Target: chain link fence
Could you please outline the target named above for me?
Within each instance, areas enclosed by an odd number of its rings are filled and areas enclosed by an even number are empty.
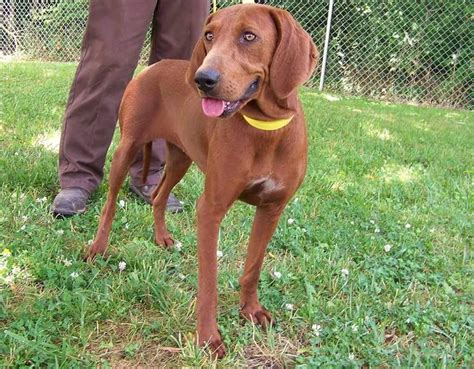
[[[473,82],[474,18],[474,8],[470,0],[334,0],[333,13],[330,29],[324,90],[394,100],[472,109],[474,98]],[[88,0],[0,0],[0,54],[36,60],[59,61],[78,61],[88,13]],[[323,56],[328,16],[329,0],[267,0],[268,4],[288,9],[312,36]],[[321,75],[321,63],[307,86],[318,87]],[[218,8],[238,3],[238,0],[216,0]],[[141,62],[146,63],[149,44],[149,36],[143,50]]]

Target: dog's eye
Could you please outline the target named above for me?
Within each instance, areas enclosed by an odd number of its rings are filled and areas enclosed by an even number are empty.
[[[243,39],[248,42],[251,42],[255,40],[257,36],[254,34],[250,32],[245,32],[243,35]]]
[[[207,41],[212,41],[214,37],[214,34],[211,32],[206,32],[205,35],[204,35]]]

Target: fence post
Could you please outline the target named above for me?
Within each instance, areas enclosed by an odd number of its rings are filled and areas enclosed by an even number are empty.
[[[329,4],[328,15],[326,31],[324,48],[322,65],[321,70],[321,76],[320,81],[319,90],[322,91],[324,86],[325,77],[327,61],[327,58],[329,42],[331,26],[333,7],[334,0],[329,0]]]

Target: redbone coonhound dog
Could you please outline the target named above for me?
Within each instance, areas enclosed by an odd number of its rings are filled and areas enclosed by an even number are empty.
[[[240,283],[241,314],[247,319],[264,327],[272,323],[272,316],[259,302],[257,287],[265,251],[286,205],[303,181],[307,163],[307,129],[297,90],[311,75],[317,62],[318,52],[310,37],[288,12],[270,6],[247,4],[225,8],[208,17],[202,36],[195,47],[190,61],[163,60],[147,68],[128,85],[122,101],[119,118],[122,137],[113,158],[109,179],[109,193],[102,212],[96,237],[86,256],[89,260],[106,251],[118,194],[128,169],[138,150],[145,148],[145,159],[149,157],[150,142],[156,138],[164,138],[167,142],[166,169],[161,182],[154,194],[153,206],[156,244],[169,248],[174,242],[165,225],[165,211],[167,199],[172,189],[180,181],[193,161],[205,174],[204,191],[197,203],[198,281],[197,308],[197,336],[200,346],[208,345],[220,358],[226,353],[216,321],[217,299],[217,246],[219,226],[228,209],[238,198],[257,207],[248,247],[247,257]]]

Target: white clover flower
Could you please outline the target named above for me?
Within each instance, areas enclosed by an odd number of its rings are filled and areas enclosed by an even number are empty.
[[[58,229],[56,233],[59,235],[63,235],[64,234],[64,230],[60,229],[59,231]]]
[[[380,233],[380,229],[379,228],[375,228],[374,232],[376,233]]]
[[[294,305],[289,303],[287,303],[286,305],[285,303],[285,308],[290,311],[294,310]]]
[[[355,222],[353,221],[350,222],[351,225],[355,225]]]
[[[7,275],[4,279],[4,280],[7,284],[11,284],[13,282],[14,278],[15,277],[11,274]]]
[[[355,324],[354,323],[351,327],[351,328],[353,332],[357,332],[358,330],[358,326]]]
[[[127,265],[125,261],[120,261],[118,265],[119,271],[121,272],[125,270],[126,266]]]
[[[290,226],[291,225],[296,221],[292,218],[289,218],[287,222]]]
[[[119,203],[120,208],[124,208],[125,206],[125,201],[124,200],[120,200]]]
[[[63,264],[67,267],[71,266],[72,264],[72,263],[69,259],[65,258],[67,259],[63,259]]]
[[[274,278],[279,279],[282,277],[282,273],[277,271],[273,271],[273,273],[272,273],[274,277]]]
[[[294,204],[295,203],[299,202],[299,198],[297,196],[294,200]]]
[[[312,329],[314,333],[317,337],[319,337],[321,332],[321,326],[318,324],[313,324],[312,327]]]
[[[349,354],[348,358],[350,361],[354,361],[355,360],[355,356],[352,352],[351,354]]]
[[[22,221],[26,222],[28,219],[28,217],[24,215],[21,217]]]
[[[187,277],[183,274],[179,274],[178,276],[181,280],[185,280],[186,278]]]
[[[368,221],[372,224],[375,224],[375,221],[373,220]]]
[[[216,254],[218,258],[224,257],[223,256],[223,252],[221,250],[217,250]]]
[[[306,228],[302,228],[302,232],[305,233],[307,233],[307,229]]]
[[[385,252],[389,252],[391,250],[392,246],[390,244],[386,244],[384,247]]]
[[[26,229],[26,225],[24,225],[19,229],[22,231]]]
[[[72,272],[70,275],[70,277],[74,279],[78,277],[80,275],[76,272]]]
[[[182,247],[182,243],[180,241],[176,241],[174,244],[174,248],[178,251],[181,251]]]
[[[44,198],[39,198],[35,201],[38,203],[42,203],[48,200],[47,199],[46,197],[42,197]]]
[[[405,223],[405,228],[408,229],[412,228],[411,227],[411,224],[407,223],[406,225]]]
[[[344,267],[341,271],[341,272],[344,277],[347,277],[349,274],[349,270],[345,268]]]

